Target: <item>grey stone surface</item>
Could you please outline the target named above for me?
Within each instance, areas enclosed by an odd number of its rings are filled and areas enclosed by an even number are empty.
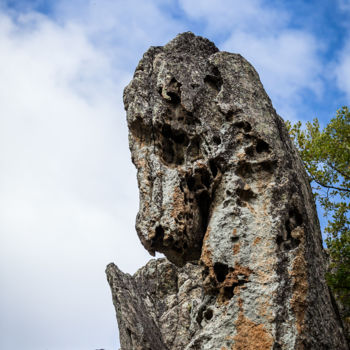
[[[188,264],[181,268],[177,268],[165,258],[151,261],[132,276],[123,273],[113,264],[109,264],[107,268],[108,281],[113,291],[113,299],[117,314],[122,349],[162,350],[169,349],[183,350],[191,339],[191,335],[200,327],[195,319],[197,315],[196,311],[203,298],[203,290],[201,286],[201,266]]]
[[[152,254],[156,251],[162,252],[169,260],[152,261],[131,277],[120,272],[115,265],[108,265],[107,272],[117,313],[122,350],[194,349],[247,350],[336,349],[348,349],[339,318],[324,279],[324,259],[321,235],[315,207],[305,171],[281,119],[276,113],[253,67],[240,55],[220,51],[209,40],[184,32],[163,47],[152,47],[145,53],[124,93],[124,102],[127,115],[132,159],[137,169],[140,195],[140,207],[136,222],[137,232],[144,247]]]

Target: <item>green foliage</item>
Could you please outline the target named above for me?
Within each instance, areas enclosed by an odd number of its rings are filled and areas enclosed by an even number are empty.
[[[303,129],[301,121],[293,125],[288,121],[286,122],[290,135],[296,146],[302,158],[310,180],[315,198],[324,210],[324,214],[328,219],[328,224],[324,231],[327,235],[326,242],[330,256],[330,267],[326,277],[328,283],[336,296],[346,308],[350,310],[350,197],[350,113],[347,106],[337,111],[336,115],[322,131],[316,118],[311,122],[307,122]]]

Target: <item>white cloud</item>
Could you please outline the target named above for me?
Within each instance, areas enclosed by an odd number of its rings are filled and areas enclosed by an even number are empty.
[[[345,11],[350,11],[350,1],[348,0],[338,0],[337,2],[340,10]]]
[[[349,40],[341,51],[337,60],[334,64],[334,71],[336,79],[337,85],[340,91],[344,92],[347,99],[347,104],[349,104],[350,98],[350,42]]]
[[[159,0],[146,1],[134,0],[123,1],[109,0],[78,0],[74,1],[68,0],[60,0],[57,10],[58,17],[66,20],[72,20],[82,26],[97,46],[101,48],[117,61],[117,65],[134,69],[143,53],[152,45],[163,45],[184,29],[183,23],[179,20],[174,19],[166,6],[170,6],[169,1]]]
[[[261,79],[277,110],[285,119],[301,119],[296,117],[296,107],[301,101],[305,89],[320,97],[322,93],[322,85],[320,74],[323,68],[319,54],[322,49],[322,45],[312,34],[302,30],[293,30],[289,28],[291,21],[290,15],[284,10],[268,6],[263,0],[241,1],[220,0],[216,2],[207,0],[197,1],[180,0],[182,6],[187,15],[196,20],[204,21],[207,33],[222,33],[225,39],[219,45],[221,49],[242,54],[256,69],[260,75]]]
[[[224,34],[229,33],[238,29],[253,32],[258,32],[262,33],[283,25],[289,16],[286,13],[264,5],[261,0],[239,1],[241,0],[219,0],[215,1],[207,0],[179,0],[180,4],[188,16],[197,20],[203,20],[207,25],[209,33],[216,33],[220,32]]]
[[[314,37],[300,31],[285,30],[278,33],[260,37],[242,32],[234,32],[224,44],[224,49],[233,52],[238,52],[251,62],[258,72],[265,87],[273,102],[278,105],[279,112],[283,111],[293,118],[293,108],[295,111],[295,104],[299,102],[304,89],[308,89],[317,95],[321,96],[322,90],[322,83],[320,77],[322,66],[319,58],[316,53],[320,48]]]
[[[337,2],[340,12],[344,16],[339,16],[339,22],[342,30],[344,34],[344,39],[342,43],[342,47],[335,52],[335,57],[329,65],[330,74],[331,78],[335,79],[336,84],[338,88],[344,95],[339,99],[339,105],[350,105],[350,39],[349,41],[350,25],[348,19],[350,11],[350,0],[338,0]]]
[[[129,72],[112,65],[110,56],[93,45],[83,27],[72,23],[58,25],[41,14],[29,13],[14,20],[2,13],[0,20],[0,74],[4,88],[0,90],[1,123],[0,128],[1,147],[0,152],[0,233],[0,272],[2,280],[0,308],[3,316],[0,327],[2,335],[1,348],[14,349],[30,349],[47,348],[60,350],[115,347],[117,336],[115,315],[108,286],[104,274],[105,265],[114,260],[124,270],[133,272],[150,258],[139,242],[134,229],[134,222],[137,209],[137,189],[135,171],[131,163],[127,142],[127,129],[121,100],[122,89],[131,76]]]

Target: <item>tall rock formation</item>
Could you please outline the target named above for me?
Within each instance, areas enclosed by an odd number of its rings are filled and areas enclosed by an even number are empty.
[[[112,263],[106,268],[117,314],[122,350],[238,350],[347,349],[342,327],[324,278],[324,259],[321,235],[315,207],[306,173],[281,119],[276,113],[253,67],[240,55],[220,51],[209,40],[184,32],[163,47],[151,47],[144,55],[136,69],[133,79],[124,91],[124,102],[127,115],[132,160],[137,169],[140,195],[140,206],[136,221],[137,232],[144,247],[151,253],[162,252],[168,259],[152,260],[133,276],[123,273]]]

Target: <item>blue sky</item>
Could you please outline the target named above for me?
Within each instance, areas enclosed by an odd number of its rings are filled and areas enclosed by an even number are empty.
[[[350,91],[350,0],[305,1],[221,0],[127,0],[74,0],[24,1],[0,1],[0,74],[2,86],[0,90],[0,274],[2,287],[0,291],[0,348],[10,350],[51,350],[118,349],[118,339],[116,322],[109,289],[104,274],[105,265],[112,261],[125,271],[132,273],[150,258],[138,241],[134,228],[138,199],[135,170],[131,164],[127,141],[127,131],[122,101],[122,93],[144,51],[151,45],[163,45],[178,33],[189,30],[213,40],[220,49],[240,53],[254,65],[278,113],[286,119],[307,121],[316,116],[326,124],[339,107],[349,105]]]

